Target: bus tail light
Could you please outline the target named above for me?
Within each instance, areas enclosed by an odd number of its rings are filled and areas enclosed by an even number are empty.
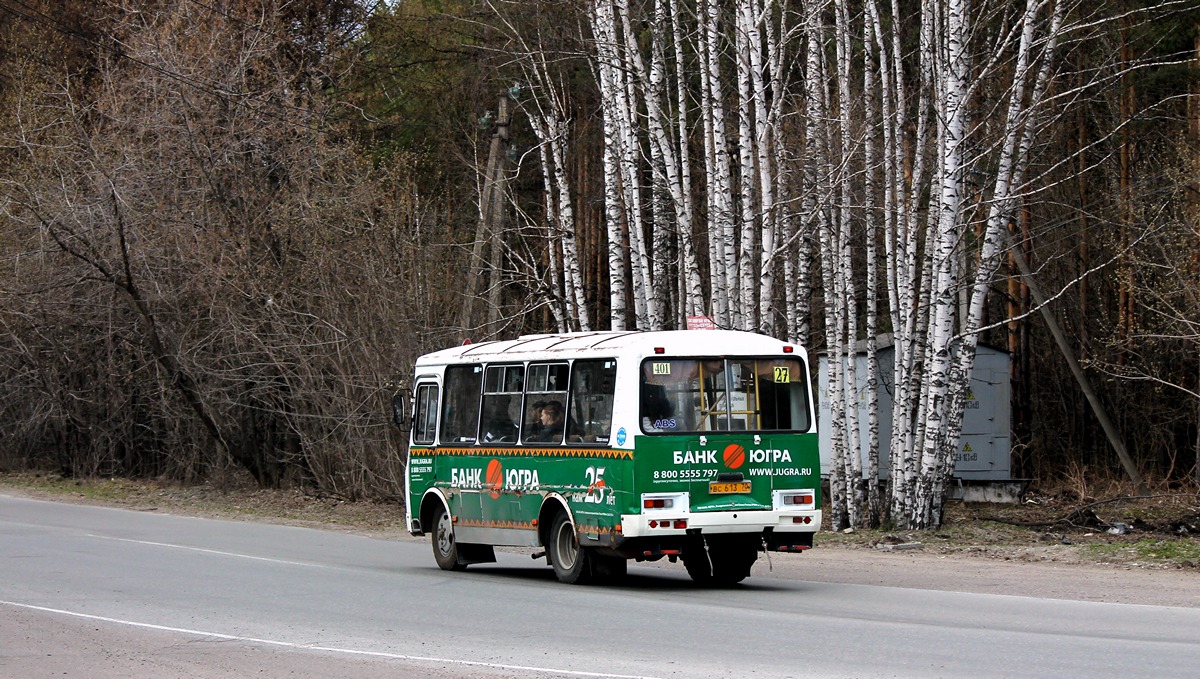
[[[795,490],[775,491],[774,496],[774,505],[776,509],[815,509],[815,491],[811,489],[799,489]]]
[[[653,519],[648,522],[648,526],[653,529],[655,528],[674,529],[683,530],[687,528],[688,523],[687,519],[669,519],[657,520]]]
[[[665,493],[660,492],[656,493],[646,493],[641,495],[641,503],[642,511],[648,515],[664,512],[669,512],[674,515],[687,515],[690,511],[689,493],[685,492]]]

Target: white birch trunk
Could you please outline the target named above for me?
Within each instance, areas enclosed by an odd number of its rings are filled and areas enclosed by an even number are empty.
[[[839,223],[821,202],[828,194],[829,180],[833,175],[836,162],[832,145],[825,70],[823,60],[825,29],[821,22],[822,6],[806,6],[805,24],[807,41],[806,56],[806,154],[806,172],[810,184],[805,196],[805,209],[815,220],[825,315],[829,406],[831,439],[829,479],[831,528],[841,530],[851,526],[852,514],[847,498],[852,478],[848,478],[849,458],[857,453],[848,449],[846,359],[853,349],[847,346],[845,331],[844,282],[841,257]]]
[[[665,80],[666,60],[663,31],[670,25],[674,58],[677,66],[674,87],[677,120],[676,139],[671,140],[671,127],[666,105],[656,108],[658,115],[649,115],[652,134],[662,145],[667,185],[670,189],[676,215],[676,228],[678,233],[680,258],[679,267],[682,284],[683,316],[696,316],[705,312],[704,294],[696,252],[694,213],[692,209],[690,151],[688,123],[688,82],[683,66],[683,32],[680,28],[679,15],[673,0],[654,0],[654,49],[651,81],[655,82],[655,69]],[[659,132],[654,132],[654,119],[658,119]],[[670,14],[670,24],[667,20],[666,14]],[[676,144],[679,152],[676,158]]]
[[[639,100],[636,82],[636,62],[641,56],[629,50],[624,38],[630,31],[627,0],[617,0],[612,10],[614,16],[612,37],[616,66],[614,76],[618,135],[621,163],[619,168],[622,185],[632,276],[633,301],[637,328],[644,329],[652,327],[650,300],[651,295],[650,262],[645,240],[642,191],[640,175],[641,157],[637,121]]]
[[[672,221],[676,226],[681,249],[685,253],[678,267],[682,276],[687,277],[687,257],[692,251],[690,228],[690,198],[684,199],[691,189],[682,185],[675,155],[675,142],[671,138],[671,126],[663,104],[666,74],[666,63],[664,39],[667,23],[665,0],[655,0],[653,22],[651,26],[651,51],[649,72],[647,73],[642,59],[635,60],[639,75],[645,83],[646,116],[649,128],[651,163],[655,178],[655,186],[653,258],[654,301],[651,316],[659,322],[654,329],[663,329],[667,307],[668,276],[667,268],[668,235],[673,231],[667,227]],[[686,300],[693,292],[685,285],[680,288],[684,307],[691,307],[695,304]],[[631,34],[626,34],[627,48],[633,54],[638,48]],[[671,219],[668,221],[667,201],[671,206]],[[694,277],[698,283],[698,270]]]
[[[865,198],[864,229],[866,269],[864,278],[866,298],[865,321],[867,375],[865,383],[865,401],[867,420],[866,518],[865,524],[872,527],[879,526],[883,520],[879,484],[879,399],[878,394],[879,370],[877,336],[878,329],[877,244],[879,224],[878,213],[872,206],[882,203],[886,211],[888,203],[880,200],[877,182],[878,174],[884,163],[880,157],[875,129],[877,124],[887,124],[880,120],[879,83],[877,68],[882,68],[884,63],[879,37],[879,19],[874,0],[866,0],[866,14],[864,18],[863,37],[865,56],[863,69],[864,117],[866,122],[864,134],[864,190]]]
[[[755,280],[755,273],[759,226],[756,218],[758,193],[757,188],[758,171],[755,162],[756,142],[754,130],[754,112],[753,75],[757,37],[758,33],[749,0],[740,0],[735,7],[733,24],[738,123],[738,154],[739,168],[738,177],[740,212],[738,223],[738,292],[739,304],[735,307],[734,318],[735,327],[742,329],[755,328],[758,306],[758,285]]]
[[[706,220],[704,227],[708,249],[709,284],[712,301],[712,315],[720,326],[729,327],[730,291],[725,282],[725,270],[726,260],[718,193],[718,181],[717,152],[715,143],[716,131],[709,61],[718,57],[709,55],[717,51],[716,45],[710,46],[710,35],[707,29],[707,10],[705,5],[708,0],[699,0],[698,13],[699,25],[699,37],[698,51],[700,83],[700,113],[703,131],[704,173]]]
[[[557,189],[558,221],[561,232],[565,284],[567,289],[566,295],[570,317],[575,320],[580,331],[591,331],[590,313],[586,303],[584,283],[579,263],[579,256],[573,205],[568,177],[566,171],[567,160],[564,141],[567,134],[567,126],[564,120],[557,118],[553,134],[549,138],[550,154],[554,167],[554,179]]]
[[[612,8],[607,0],[594,0],[589,17],[596,44],[597,79],[600,84],[604,140],[602,155],[605,186],[605,210],[610,286],[610,327],[614,330],[623,330],[627,328],[626,305],[626,282],[628,274],[625,264],[627,254],[622,226],[625,222],[622,179],[619,163],[621,148],[618,107],[623,97],[623,88],[619,84],[616,73],[619,67],[615,50],[615,31]]]
[[[685,38],[681,28],[680,9],[675,0],[667,0],[670,17],[676,77],[675,81],[677,129],[677,139],[679,151],[679,194],[677,201],[679,216],[677,225],[683,257],[683,271],[685,295],[685,315],[698,315],[708,312],[708,307],[705,303],[695,241],[695,225],[691,188],[692,184],[690,152],[690,132],[688,121],[687,73],[684,64],[683,46]]]
[[[934,495],[939,502],[944,500],[944,483],[953,471],[955,454],[959,448],[964,410],[969,390],[978,340],[978,331],[983,322],[986,296],[1001,260],[1005,231],[1018,206],[1014,191],[1022,182],[1036,127],[1031,109],[1038,106],[1042,100],[1050,79],[1051,65],[1064,12],[1061,2],[1055,4],[1047,32],[1041,65],[1036,74],[1032,74],[1033,53],[1039,12],[1047,3],[1043,0],[1028,0],[1023,16],[1012,89],[1010,93],[1000,156],[978,266],[970,290],[970,301],[952,374],[952,380],[942,462],[944,469]]]
[[[706,116],[706,150],[711,156],[706,164],[710,172],[707,184],[709,199],[709,235],[717,243],[713,253],[717,259],[709,263],[713,274],[714,298],[719,288],[722,306],[718,311],[718,323],[725,327],[740,327],[740,318],[735,300],[738,286],[735,221],[732,200],[732,171],[725,119],[724,86],[721,77],[720,59],[721,43],[719,7],[718,0],[700,0],[701,10],[703,54],[702,79],[704,90],[702,115]]]
[[[543,126],[549,121],[531,121],[531,126],[541,142],[538,148],[543,174],[543,199],[547,236],[546,240],[547,276],[542,297],[549,306],[559,333],[569,330],[562,303],[564,286],[559,270],[559,262],[562,257],[561,238],[559,234],[558,215],[554,190],[555,184],[552,180],[553,172],[548,145],[545,140],[547,135]]]
[[[776,36],[776,29],[781,33],[785,30],[787,12],[780,6],[778,14],[774,10],[774,2],[754,0],[752,18],[756,23],[751,42],[752,83],[755,108],[755,130],[761,223],[761,244],[759,260],[756,264],[759,271],[757,321],[753,329],[774,336],[776,323],[775,296],[777,232],[779,219],[775,204],[777,196],[781,194],[782,187],[777,188],[784,160],[779,157],[782,147],[776,144],[783,92],[789,84],[785,84],[781,73],[784,45]],[[778,29],[772,21],[778,15]],[[768,90],[772,98],[768,102]]]
[[[915,138],[905,144],[905,94],[902,40],[897,22],[893,22],[893,79],[897,95],[893,129],[896,197],[896,236],[889,240],[894,254],[889,256],[889,275],[895,277],[889,286],[895,293],[891,309],[894,338],[894,363],[896,390],[890,451],[891,495],[891,514],[896,521],[907,515],[914,501],[918,462],[918,430],[920,381],[922,377],[916,369],[926,343],[919,340],[922,330],[917,301],[920,295],[921,279],[917,264],[920,258],[917,246],[920,215],[919,207],[927,171],[925,150],[929,147],[933,127],[930,123],[935,87],[935,61],[933,31],[933,7],[931,2],[923,8],[921,22],[916,113],[917,123]],[[911,178],[905,181],[902,167],[907,163],[912,167]],[[898,16],[900,11],[898,0],[892,0],[892,16]],[[907,159],[903,154],[904,147],[910,149]]]
[[[857,338],[857,292],[852,260],[854,187],[852,181],[855,163],[853,147],[850,38],[851,30],[847,0],[834,0],[836,70],[835,77],[838,94],[838,155],[835,159],[839,168],[838,205],[835,230],[834,255],[837,263],[834,272],[838,306],[832,318],[838,325],[832,333],[837,342],[845,346],[842,388],[844,392],[847,450],[845,469],[848,485],[846,502],[847,520],[850,527],[861,527],[862,486],[860,433],[859,428],[856,342]]]

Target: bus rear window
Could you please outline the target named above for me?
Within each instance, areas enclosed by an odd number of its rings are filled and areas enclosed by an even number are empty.
[[[640,409],[642,428],[647,433],[730,431],[808,431],[811,421],[808,409],[807,374],[803,362],[794,358],[715,358],[651,359],[646,361],[641,372]]]

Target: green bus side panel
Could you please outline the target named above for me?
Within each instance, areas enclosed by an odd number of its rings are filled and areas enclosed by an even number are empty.
[[[445,447],[436,449],[413,450],[410,459],[410,502],[419,503],[428,487],[440,487],[446,495],[459,525],[532,531],[546,495],[559,494],[567,501],[582,533],[611,533],[618,522],[621,511],[635,501],[629,489],[634,474],[630,452],[600,448],[533,448]]]

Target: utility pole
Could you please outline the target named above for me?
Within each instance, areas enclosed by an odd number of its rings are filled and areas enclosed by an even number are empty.
[[[503,238],[504,204],[506,197],[507,169],[505,165],[508,156],[509,136],[509,94],[503,91],[499,96],[493,134],[490,143],[487,166],[484,172],[479,208],[480,216],[475,235],[470,262],[470,274],[467,278],[459,327],[464,339],[471,339],[472,332],[478,327],[476,316],[477,303],[481,297],[479,286],[486,276],[487,321],[484,330],[484,337],[493,338],[499,330],[502,283],[501,272],[503,261]]]
[[[1012,254],[1046,325],[1050,331],[1108,439],[1110,444],[1116,453],[1129,479],[1136,485],[1138,495],[1148,495],[1148,490],[1119,433],[1107,414],[1078,361],[1058,323],[1051,312],[1047,301],[1033,277],[1031,269],[1020,248],[1011,246]],[[1008,237],[1008,230],[1003,231]],[[1008,244],[1012,246],[1011,237]]]
[[[1200,201],[1195,198],[1200,195],[1200,86],[1193,81],[1192,92],[1189,98],[1189,110],[1191,145],[1193,156],[1193,170],[1194,190],[1189,193],[1192,197],[1192,219],[1200,224]],[[1193,478],[1196,482],[1200,483],[1200,399],[1197,399],[1196,407],[1197,427],[1194,454]],[[1195,64],[1200,62],[1200,22],[1197,22],[1194,40],[1194,55],[1197,61],[1193,63],[1193,70],[1197,70]],[[1198,360],[1197,387],[1200,393],[1200,360]],[[1196,257],[1200,260],[1200,243],[1197,243]],[[1200,226],[1196,230],[1200,235]]]

